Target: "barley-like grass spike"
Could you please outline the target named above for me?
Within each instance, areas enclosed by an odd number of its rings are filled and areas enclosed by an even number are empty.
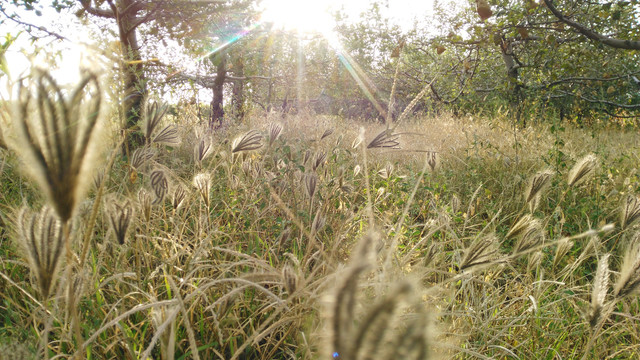
[[[334,133],[335,129],[333,128],[329,128],[328,130],[327,128],[321,136],[320,140],[322,140],[327,137]]]
[[[140,206],[146,222],[149,222],[151,214],[151,210],[152,204],[151,196],[145,189],[141,189],[138,193],[138,198]]]
[[[91,175],[84,173],[89,166],[86,160],[93,153],[96,142],[92,140],[98,120],[101,103],[101,94],[97,78],[94,74],[85,75],[69,97],[65,98],[63,91],[47,72],[36,73],[35,87],[36,99],[32,98],[32,91],[21,82],[19,86],[19,98],[15,118],[23,139],[24,148],[17,149],[18,154],[26,156],[25,162],[32,167],[33,177],[44,191],[57,214],[65,224],[72,216],[81,196],[86,188]],[[89,90],[92,86],[96,91]]]
[[[556,268],[560,263],[562,259],[573,246],[574,244],[572,241],[567,238],[563,238],[558,241],[558,243],[557,248],[554,257],[553,264],[553,268]]]
[[[589,310],[588,316],[591,328],[595,328],[595,326],[599,324],[603,312],[604,302],[607,294],[609,277],[608,260],[610,254],[605,254],[599,260],[592,291],[590,311]]]
[[[637,196],[630,194],[625,198],[624,203],[622,207],[621,216],[621,228],[625,228],[633,223],[640,218],[640,201]]]
[[[432,171],[436,171],[435,170],[437,163],[437,153],[434,151],[429,151],[427,154],[427,162]]]
[[[174,210],[178,210],[183,204],[186,197],[187,193],[183,186],[179,185],[175,187],[173,194],[172,201],[172,205],[174,209]]]
[[[514,247],[514,254],[525,252],[541,244],[544,240],[544,235],[541,228],[540,222],[536,219],[534,219],[525,227],[521,233],[519,241],[517,241]]]
[[[151,186],[157,198],[154,200],[154,204],[158,204],[162,202],[168,190],[168,181],[165,173],[163,170],[157,169],[152,172],[150,176],[150,182]]]
[[[138,148],[132,153],[130,161],[130,167],[136,170],[140,170],[143,165],[152,159],[155,155],[155,151],[151,148],[147,146],[143,146]]]
[[[314,160],[312,164],[312,169],[315,171],[324,164],[325,161],[327,156],[326,152],[322,151],[320,151],[315,154]]]
[[[317,186],[317,178],[314,174],[310,173],[309,173],[304,176],[304,183],[307,194],[309,198],[313,198],[316,192]]]
[[[271,123],[269,126],[269,147],[272,147],[274,143],[279,137],[280,136],[283,129],[283,126],[279,123]]]
[[[498,248],[499,241],[492,233],[492,235],[481,237],[477,237],[465,251],[459,267],[460,271],[468,270],[478,266],[487,265],[497,260],[499,255]]]
[[[630,242],[622,263],[618,279],[615,284],[613,292],[614,297],[619,298],[623,298],[636,292],[640,287],[640,234],[636,234]]]
[[[211,175],[207,173],[199,173],[194,177],[193,182],[194,185],[199,192],[204,203],[207,208],[209,207],[210,199]]]
[[[117,203],[113,203],[110,210],[109,215],[110,222],[114,231],[115,236],[118,244],[123,245],[125,241],[128,229],[129,229],[134,213],[133,207],[132,207],[130,202],[128,200],[121,205]]]
[[[525,194],[525,199],[531,213],[534,213],[541,201],[541,197],[543,192],[548,186],[550,182],[551,177],[554,173],[550,170],[545,170],[534,175],[531,180],[527,191]]]
[[[168,110],[168,107],[164,105],[160,106],[156,101],[151,104],[147,105],[146,117],[144,125],[144,134],[146,139],[146,143],[149,144],[153,133],[156,128]]]
[[[522,217],[514,224],[506,235],[506,239],[514,238],[520,235],[528,229],[532,227],[536,227],[539,225],[539,221],[529,214],[527,214]]]
[[[282,271],[283,282],[285,290],[289,295],[293,294],[297,290],[299,286],[299,280],[295,270],[289,265],[285,265]]]
[[[398,140],[400,136],[395,134],[389,129],[385,129],[374,138],[367,146],[368,149],[377,148],[384,148],[399,149],[399,144]]]
[[[197,143],[194,148],[194,157],[197,163],[201,165],[202,161],[211,154],[211,143],[205,138],[201,138]]]
[[[251,130],[244,135],[235,139],[232,145],[232,153],[242,152],[256,150],[262,147],[262,135],[256,130]]]
[[[594,172],[595,168],[597,164],[597,159],[595,155],[589,154],[581,159],[576,163],[570,172],[568,178],[568,183],[569,187],[578,185],[582,183],[588,179]]]
[[[153,139],[153,143],[162,144],[170,146],[175,146],[179,144],[180,140],[178,134],[178,130],[176,126],[172,125],[168,125],[163,128]]]
[[[33,213],[25,207],[22,208],[17,218],[17,224],[20,243],[25,251],[29,262],[30,267],[36,278],[38,284],[38,288],[43,300],[48,301],[52,287],[56,280],[58,273],[58,269],[65,245],[62,226],[61,222],[49,207],[45,205],[39,213]]]

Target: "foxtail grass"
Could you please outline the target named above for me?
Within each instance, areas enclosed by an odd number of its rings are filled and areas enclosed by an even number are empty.
[[[159,125],[161,121],[167,112],[169,108],[165,105],[160,105],[157,101],[147,105],[146,110],[144,125],[143,125],[145,140],[147,145],[151,144],[152,137],[155,130]]]
[[[620,221],[622,230],[626,228],[640,218],[640,201],[637,196],[630,194],[625,197],[624,203],[621,208],[621,219]]]
[[[574,166],[569,173],[568,177],[567,182],[570,187],[576,186],[584,182],[590,178],[594,172],[597,164],[597,159],[595,155],[589,154],[579,160]]]
[[[48,197],[49,201],[63,223],[67,223],[71,218],[92,177],[86,173],[90,166],[88,159],[94,155],[98,141],[95,137],[101,106],[101,93],[97,78],[94,74],[86,74],[68,97],[48,73],[37,71],[30,87],[21,82],[19,89],[19,99],[14,118],[25,146],[16,144],[16,151],[23,157],[35,180]]]
[[[256,130],[252,130],[241,136],[236,138],[232,143],[232,154],[243,152],[251,151],[259,149],[262,147],[262,140],[263,136]]]
[[[18,238],[20,243],[26,254],[31,269],[36,278],[41,299],[44,303],[48,300],[51,294],[51,290],[57,278],[59,268],[61,263],[65,245],[62,223],[52,209],[45,205],[38,213],[34,213],[23,207],[19,213],[17,218]]]
[[[114,201],[110,206],[108,214],[114,235],[118,244],[122,246],[125,242],[127,234],[134,216],[134,211],[131,203],[127,200],[121,204]]]

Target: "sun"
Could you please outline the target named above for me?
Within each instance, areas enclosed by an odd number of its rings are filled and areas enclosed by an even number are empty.
[[[316,33],[326,36],[330,36],[333,32],[335,25],[335,21],[330,12],[332,8],[332,2],[329,0],[316,0],[312,1],[300,0],[265,0],[263,3],[263,11],[261,17],[262,22],[273,24],[275,27],[290,31],[295,31],[301,34],[305,33],[309,34]]]

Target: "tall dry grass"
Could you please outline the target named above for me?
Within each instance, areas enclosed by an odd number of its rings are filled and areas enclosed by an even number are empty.
[[[67,130],[86,135],[93,118],[58,124],[51,115],[67,97],[45,77],[16,117],[19,122],[45,111],[44,125],[26,125],[30,149],[17,142],[10,151],[2,150],[3,214],[2,220],[12,229],[1,234],[2,317],[0,344],[7,349],[19,348],[27,356],[69,358],[252,359],[327,358],[354,359],[497,358],[629,358],[638,353],[636,324],[639,308],[635,295],[640,283],[637,218],[638,171],[627,149],[638,149],[637,139],[621,130],[605,129],[592,133],[578,129],[567,129],[563,146],[544,124],[514,134],[504,119],[484,120],[443,115],[437,118],[405,119],[395,127],[314,115],[255,114],[242,124],[214,133],[198,126],[187,109],[171,117],[160,104],[149,105],[143,126],[146,144],[126,158],[117,155],[121,139],[112,139],[96,175],[70,171],[80,177],[66,186],[82,183],[89,193],[70,187],[74,201],[60,202],[54,183],[46,180],[71,169],[82,169],[84,138],[70,135],[71,143],[56,139]],[[25,150],[40,159],[41,169],[33,174],[37,187],[18,175]],[[30,101],[43,106],[29,111]]]

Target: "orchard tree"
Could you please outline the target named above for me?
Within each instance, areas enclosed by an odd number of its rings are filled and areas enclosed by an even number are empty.
[[[471,0],[467,9],[453,14],[440,11],[441,37],[424,41],[435,47],[439,44],[446,47],[448,52],[476,51],[478,60],[469,63],[475,71],[471,72],[474,76],[467,84],[467,98],[480,99],[481,91],[494,90],[501,92],[503,98],[509,100],[518,119],[527,106],[531,110],[540,106],[549,106],[564,115],[589,117],[601,112],[620,117],[637,116],[640,105],[640,96],[637,79],[640,74],[636,51],[640,33],[638,1],[588,2],[584,1],[522,0]]]
[[[142,142],[142,135],[137,129],[142,113],[143,104],[147,91],[147,84],[148,80],[145,74],[145,61],[142,56],[143,50],[139,40],[139,31],[144,31],[146,35],[158,38],[170,37],[187,39],[191,36],[207,31],[207,24],[214,15],[220,12],[228,11],[240,5],[222,0],[189,1],[184,0],[80,0],[81,7],[77,16],[92,16],[111,20],[117,28],[117,32],[123,58],[121,64],[123,83],[123,94],[122,103],[125,120],[125,128],[128,132],[128,139],[127,144],[131,147],[139,146]]]

